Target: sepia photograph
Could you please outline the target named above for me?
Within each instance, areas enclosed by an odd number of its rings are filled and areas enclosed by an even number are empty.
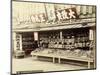
[[[66,71],[64,72],[70,71],[89,70],[95,70],[96,68],[96,5],[88,5],[74,4],[60,3],[40,2],[32,1],[28,1],[12,0],[12,8],[11,12],[12,14],[11,18],[12,22],[11,35],[12,33],[11,41],[12,45],[11,52],[11,66],[12,74],[32,74],[37,73],[56,72],[61,72]]]

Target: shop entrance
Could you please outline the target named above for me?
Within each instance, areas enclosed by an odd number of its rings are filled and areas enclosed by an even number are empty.
[[[38,49],[38,42],[34,40],[34,33],[32,32],[23,32],[22,35],[22,48],[25,52],[26,55],[29,55],[31,52],[32,51],[36,49],[37,47]]]

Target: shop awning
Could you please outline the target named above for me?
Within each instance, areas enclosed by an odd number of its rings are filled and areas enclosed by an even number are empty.
[[[87,23],[77,24],[69,25],[63,24],[65,25],[54,26],[42,27],[34,28],[30,28],[26,27],[22,29],[15,29],[12,31],[19,32],[27,32],[40,31],[44,31],[55,30],[68,29],[81,28],[92,27],[96,26],[96,23],[92,22],[94,23]]]

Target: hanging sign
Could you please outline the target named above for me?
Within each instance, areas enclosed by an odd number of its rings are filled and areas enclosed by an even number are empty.
[[[38,32],[34,32],[34,40],[37,41],[38,39]]]
[[[93,40],[93,30],[91,28],[89,31],[89,40]]]

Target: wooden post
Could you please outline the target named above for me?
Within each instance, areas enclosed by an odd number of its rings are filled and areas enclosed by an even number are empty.
[[[95,46],[96,42],[96,33],[95,35],[96,31],[95,27],[93,28],[91,28],[89,33],[90,35],[89,36],[89,40],[92,41],[93,41],[93,60],[94,62],[93,61],[94,67],[95,69],[96,65],[96,50]]]
[[[20,50],[22,50],[22,34],[20,34]]]
[[[96,30],[95,27],[93,33],[94,31],[94,44],[93,48],[94,52],[94,68],[96,68]]]
[[[58,62],[60,65],[61,61],[60,56],[58,59]]]
[[[88,69],[90,69],[90,65],[91,67],[89,60],[88,62]]]
[[[53,63],[55,63],[55,58],[53,56]]]
[[[17,48],[16,43],[17,45],[16,40],[16,32],[13,32],[13,38],[12,36],[13,41],[12,46],[13,46],[13,50],[14,52]]]

